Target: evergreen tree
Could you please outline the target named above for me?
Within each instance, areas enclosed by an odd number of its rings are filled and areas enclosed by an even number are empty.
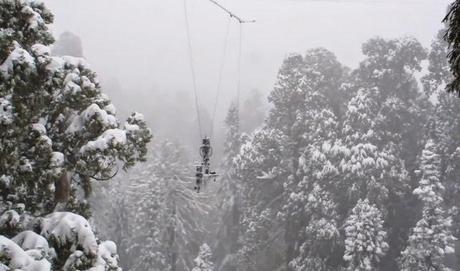
[[[164,142],[158,150],[158,160],[155,172],[165,186],[164,202],[166,203],[166,229],[165,242],[167,245],[168,259],[171,270],[186,270],[193,266],[193,258],[208,229],[204,226],[204,216],[208,213],[210,208],[208,204],[209,198],[205,193],[196,193],[193,189],[192,182],[188,180],[189,173],[192,166],[185,159],[182,149],[175,146],[170,142]]]
[[[296,119],[296,112],[303,107],[303,92],[297,91],[302,79],[303,75],[302,71],[303,67],[303,59],[301,55],[296,54],[292,54],[285,59],[278,73],[277,82],[273,90],[270,94],[268,100],[273,104],[274,108],[269,114],[267,121],[272,128],[276,128],[286,133],[286,132],[290,130]]]
[[[421,62],[427,55],[421,44],[414,38],[407,37],[399,39],[387,40],[380,38],[371,39],[363,45],[363,52],[366,57],[360,64],[359,68],[353,71],[350,82],[345,85],[345,91],[353,93],[344,124],[342,137],[347,148],[343,154],[346,158],[341,162],[345,177],[341,183],[352,181],[339,189],[349,191],[346,196],[352,196],[347,204],[340,203],[341,207],[351,208],[358,198],[367,198],[377,205],[382,212],[387,222],[390,249],[382,265],[389,270],[397,269],[395,260],[405,245],[403,240],[407,238],[409,226],[415,221],[414,213],[409,210],[415,205],[411,190],[416,184],[417,156],[423,148],[428,118],[431,106],[427,97],[419,90],[415,73],[421,70]]]
[[[237,178],[241,181],[242,208],[239,257],[240,261],[239,270],[260,270],[282,268],[289,270],[339,270],[346,264],[351,268],[380,268],[384,270],[396,270],[399,253],[405,245],[410,227],[415,221],[415,212],[410,211],[417,205],[411,191],[417,181],[417,157],[423,148],[429,115],[433,108],[428,99],[419,89],[415,73],[421,70],[421,62],[426,56],[426,52],[418,41],[412,38],[389,40],[374,38],[363,45],[364,61],[349,75],[348,70],[338,63],[333,54],[323,49],[309,50],[305,57],[294,55],[287,57],[280,70],[277,84],[268,99],[273,106],[263,127],[255,131],[242,146],[239,155],[234,159]],[[371,236],[380,242],[369,254],[355,254],[350,250],[346,252],[347,257],[343,259],[343,249],[352,249],[342,242],[353,234],[343,237],[338,229],[343,225],[351,225],[350,218],[358,219],[360,215],[353,215],[353,210],[357,210],[366,204],[376,230]],[[424,78],[423,86],[434,86],[433,79]],[[383,219],[387,228],[383,229]]]
[[[347,75],[347,69],[340,64],[332,53],[323,48],[308,50],[305,57],[294,54],[286,58],[278,74],[278,82],[268,98],[273,107],[269,114],[265,127],[255,132],[248,142],[244,144],[236,162],[239,176],[243,181],[245,211],[242,218],[250,225],[260,225],[256,227],[249,227],[243,230],[242,240],[254,240],[262,235],[256,234],[269,227],[274,237],[268,240],[273,244],[278,244],[277,249],[270,250],[269,259],[260,260],[249,257],[253,264],[260,262],[268,264],[275,259],[283,256],[286,266],[299,253],[297,244],[300,236],[304,236],[304,229],[308,222],[307,215],[302,210],[306,203],[301,196],[292,199],[291,194],[310,193],[314,182],[305,175],[315,173],[309,170],[304,170],[299,162],[306,150],[321,146],[325,140],[333,140],[338,125],[337,116],[343,109],[344,96],[339,93],[339,87]],[[243,244],[241,250],[257,255],[256,250],[268,245],[264,239],[251,245]],[[275,215],[283,220],[277,221],[268,217]],[[259,145],[266,145],[270,151],[264,150]],[[251,157],[260,157],[255,161],[251,161]],[[304,160],[309,158],[305,155]]]
[[[308,223],[304,231],[300,234],[301,240],[298,256],[289,263],[292,269],[297,271],[306,270],[336,270],[341,262],[335,256],[335,249],[340,246],[340,235],[337,223],[336,207],[328,192],[323,190],[320,185],[315,184],[312,190],[305,198],[304,212],[306,213]]]
[[[134,223],[133,214],[133,207],[134,203],[132,198],[137,199],[132,195],[128,181],[128,176],[137,176],[138,172],[136,165],[129,173],[123,172],[117,175],[114,179],[109,182],[99,182],[94,185],[94,191],[90,199],[90,204],[92,216],[89,221],[94,228],[100,238],[114,241],[117,245],[119,254],[120,265],[123,269],[127,269],[135,265],[135,263],[131,247],[132,243]]]
[[[342,204],[342,208],[350,208],[360,198],[369,198],[380,207],[387,207],[391,200],[403,194],[406,180],[403,163],[399,158],[398,152],[390,145],[384,149],[380,149],[377,144],[379,140],[378,133],[375,128],[378,109],[376,104],[372,97],[372,92],[368,92],[362,89],[353,97],[348,106],[348,111],[345,119],[343,131],[344,143],[346,148],[340,149],[345,158],[340,161],[340,167],[343,173],[343,178],[338,184],[338,191],[346,198],[339,200]]]
[[[220,270],[227,271],[235,271],[237,262],[236,257],[238,246],[239,230],[241,211],[241,202],[239,181],[236,177],[233,161],[239,152],[242,140],[239,127],[240,122],[238,109],[236,103],[232,103],[228,111],[225,123],[227,128],[226,139],[224,144],[223,175],[219,180],[220,186],[217,197],[219,201],[217,204],[217,213],[220,218],[217,233],[217,245],[215,246],[214,253],[216,260],[216,264]]]
[[[279,143],[282,142],[282,134],[278,131],[264,128],[255,131],[253,135],[242,145],[240,154],[235,159],[236,175],[241,184],[241,201],[242,213],[240,221],[239,247],[238,258],[240,260],[238,270],[258,270],[258,268],[268,268],[281,263],[278,260],[283,252],[282,248],[279,244],[282,239],[282,232],[283,225],[277,219],[277,211],[281,209],[283,185],[281,181],[286,175],[285,164],[280,160],[283,155],[283,149]],[[261,251],[269,252],[271,256],[262,259],[258,257]],[[270,232],[277,233],[269,237]]]
[[[308,170],[302,172],[300,163],[302,152],[312,146],[320,146],[324,141],[333,140],[336,135],[335,131],[338,127],[339,116],[343,108],[343,98],[339,91],[339,87],[347,75],[347,69],[340,64],[332,53],[322,48],[308,50],[300,65],[299,69],[301,76],[298,80],[296,88],[282,91],[276,88],[270,95],[274,106],[269,115],[268,124],[281,130],[286,137],[281,143],[286,152],[283,158],[291,174],[284,180],[283,202],[285,225],[285,240],[288,246],[286,250],[286,257],[289,262],[298,252],[294,246],[299,237],[299,233],[308,220],[301,213],[297,212],[296,208],[302,209],[301,203],[292,203],[290,195],[304,189],[310,190],[314,181],[306,178],[304,174],[309,174]],[[284,107],[289,107],[290,117],[286,119],[279,119],[283,114]],[[287,105],[278,102],[280,101],[289,101]],[[285,127],[277,125],[278,121]],[[302,182],[306,184],[298,185]],[[295,205],[300,204],[300,207]]]
[[[357,70],[353,71],[353,82],[351,86],[355,93],[362,89],[372,93],[372,99],[375,104],[374,110],[379,114],[374,118],[376,138],[379,138],[378,145],[383,146],[390,143],[394,145],[403,159],[411,177],[416,167],[416,157],[423,147],[424,142],[420,132],[426,123],[425,108],[429,107],[427,99],[419,90],[415,75],[416,71],[421,71],[421,61],[426,58],[426,51],[416,39],[409,37],[391,40],[387,40],[380,38],[371,39],[363,45],[363,52],[366,57]]]
[[[0,145],[0,175],[3,181],[1,193],[2,201],[7,204],[24,203],[27,210],[38,214],[52,211],[59,200],[67,204],[65,208],[88,216],[86,203],[77,197],[78,190],[90,193],[92,179],[110,179],[116,170],[119,162],[125,170],[138,161],[143,161],[146,153],[146,145],[150,140],[151,134],[140,114],[134,113],[122,126],[115,116],[115,109],[106,95],[102,93],[94,72],[90,70],[82,59],[70,57],[51,57],[49,47],[53,39],[46,25],[52,22],[53,17],[43,4],[35,1],[8,0],[0,3],[2,19],[0,26],[3,34],[0,38],[0,97],[3,110],[1,114]]]
[[[298,166],[298,160],[301,154],[300,149],[305,141],[302,137],[304,134],[304,129],[308,127],[304,122],[304,115],[306,111],[306,103],[307,89],[300,88],[304,79],[306,67],[302,55],[293,54],[285,59],[281,68],[278,74],[277,83],[267,99],[273,106],[269,113],[267,121],[267,126],[271,129],[279,130],[283,136],[277,144],[279,148],[284,150],[282,155],[278,158],[286,167],[286,172],[279,178],[273,180],[281,183],[290,182],[289,187],[295,186],[298,181],[296,174]],[[290,211],[286,211],[284,230],[286,245],[285,251],[287,262],[294,257],[294,250],[293,241],[298,237],[297,224],[294,223],[294,219]],[[275,198],[279,199],[279,206],[283,207],[283,190],[281,194]]]
[[[4,213],[0,217],[0,228],[4,228],[4,222],[10,226],[25,229],[10,239],[3,235],[0,235],[0,258],[2,270],[101,270],[120,271],[119,262],[116,244],[110,241],[106,241],[102,242],[97,239],[88,221],[79,215],[67,212],[55,212],[43,217],[35,219],[29,215],[25,214],[20,215],[11,209],[8,213]],[[36,226],[33,228],[27,225],[29,223]]]
[[[428,74],[422,77],[421,81],[423,85],[425,93],[429,96],[434,94],[438,94],[446,89],[445,88],[451,79],[452,81],[452,75],[449,70],[447,58],[448,54],[448,44],[443,38],[446,32],[446,29],[441,29],[438,33],[434,41],[432,42],[430,51],[428,55],[429,64],[428,67]]]
[[[452,79],[452,75],[449,71],[449,65],[446,57],[448,53],[448,43],[442,40],[445,30],[441,30],[436,39],[432,42],[428,69],[429,73],[421,80],[430,84],[425,84],[430,87],[431,93],[436,94],[437,102],[435,106],[433,114],[430,120],[430,134],[436,142],[437,152],[441,160],[440,165],[440,180],[446,189],[443,195],[444,202],[450,213],[453,221],[452,229],[453,235],[460,238],[460,218],[458,206],[460,206],[460,187],[457,182],[460,177],[460,169],[456,162],[459,156],[460,128],[460,122],[456,116],[460,113],[460,100],[456,97],[444,91],[446,86]],[[460,262],[460,254],[457,252],[457,266]]]
[[[70,32],[63,32],[52,48],[52,54],[58,56],[64,56],[83,57],[83,51],[81,39],[76,35]]]
[[[299,157],[293,158],[291,165],[295,174],[289,176],[284,186],[285,205],[283,207],[283,215],[288,214],[285,218],[288,226],[286,240],[291,246],[288,250],[288,259],[308,265],[312,268],[322,269],[335,268],[327,265],[335,261],[329,260],[337,256],[335,252],[338,239],[338,235],[330,234],[330,240],[323,243],[313,241],[317,238],[323,238],[315,235],[319,223],[328,223],[335,226],[338,218],[335,212],[335,199],[329,196],[328,192],[337,177],[338,171],[333,161],[335,156],[327,146],[336,141],[340,117],[336,115],[343,111],[343,101],[338,93],[340,84],[346,75],[346,70],[336,60],[334,55],[325,49],[314,49],[308,51],[304,59],[305,63],[304,76],[298,90],[305,93],[304,106],[297,120],[301,120],[298,127],[305,127],[300,131],[302,140],[295,143],[293,150],[301,151],[302,153]],[[317,188],[327,194],[325,201],[327,205],[332,204],[321,213],[310,212],[307,207],[312,205],[309,200],[313,193],[318,193]],[[334,262],[340,264],[340,260]]]
[[[347,266],[346,270],[355,271],[364,270],[368,271],[373,270],[378,270],[378,264],[388,249],[388,245],[386,242],[386,233],[383,227],[383,222],[382,215],[375,205],[370,204],[366,198],[365,200],[359,200],[356,205],[352,210],[350,215],[347,219],[344,226],[345,232],[345,253],[343,258],[347,262]]]
[[[390,142],[380,148],[379,142],[381,138],[379,134],[380,130],[376,126],[376,121],[379,117],[378,104],[375,100],[375,92],[362,89],[350,101],[345,119],[342,137],[344,147],[338,149],[342,157],[339,164],[341,178],[337,182],[335,195],[339,206],[339,213],[343,215],[348,212],[359,198],[368,198],[382,212],[387,223],[388,231],[388,240],[390,248],[387,258],[383,259],[385,270],[394,270],[396,263],[393,253],[397,255],[407,231],[407,225],[411,220],[408,211],[407,195],[410,188],[408,175],[397,147],[394,142]],[[336,145],[341,146],[340,142]]]
[[[129,231],[130,235],[124,238],[128,238],[127,247],[132,264],[128,269],[141,271],[148,270],[168,270],[167,253],[164,243],[165,228],[167,211],[164,199],[166,193],[164,180],[155,175],[159,161],[155,161],[137,169],[139,172],[131,176],[128,186],[128,195],[126,195],[127,201],[131,206],[132,211],[129,217],[124,217],[132,222]]]
[[[440,173],[441,182],[446,189],[443,195],[444,202],[452,216],[453,223],[451,229],[455,237],[460,238],[460,186],[458,181],[460,177],[460,166],[455,162],[460,156],[460,122],[456,116],[460,111],[460,100],[456,97],[445,92],[441,92],[438,98],[438,102],[435,113],[435,125],[433,134],[435,134],[437,143],[437,152],[441,158]],[[460,264],[460,253],[457,252],[457,265]],[[457,251],[459,249],[457,244]]]
[[[196,265],[195,266],[192,270],[193,271],[212,271],[214,270],[214,266],[212,262],[212,255],[210,247],[209,247],[206,243],[202,245],[201,244],[199,253],[197,257],[194,261]]]
[[[223,163],[224,168],[230,170],[233,166],[233,160],[235,156],[239,153],[240,145],[241,147],[240,122],[239,109],[237,103],[232,103],[230,107],[225,120],[225,124],[227,129],[226,134],[226,139],[224,145],[224,165]]]
[[[124,184],[119,186],[117,194],[124,199],[121,203],[129,201],[129,206],[122,206],[116,205],[112,207],[112,220],[120,214],[120,208],[128,207],[128,215],[124,219],[129,222],[125,237],[129,239],[122,243],[121,249],[127,251],[128,261],[132,263],[129,268],[133,270],[176,270],[181,271],[190,270],[193,266],[193,260],[199,247],[208,231],[206,227],[204,218],[210,209],[208,205],[209,199],[205,193],[196,193],[193,189],[193,185],[189,178],[191,167],[185,158],[182,149],[171,142],[166,141],[161,144],[155,145],[152,150],[153,154],[147,162],[134,168],[133,173],[128,176],[121,176]],[[122,234],[117,231],[112,234]]]
[[[430,139],[426,144],[421,157],[421,169],[422,177],[417,188],[414,190],[414,194],[423,202],[422,217],[416,224],[409,238],[408,246],[402,253],[401,266],[401,270],[450,270],[444,264],[445,255],[454,252],[453,244],[454,238],[450,229],[451,225],[451,218],[446,216],[442,197],[445,189],[440,180],[440,158],[436,153],[436,144]]]
[[[116,244],[112,242],[98,240],[85,217],[89,216],[87,200],[83,196],[89,196],[93,180],[108,180],[115,174],[119,165],[126,169],[145,159],[147,143],[151,140],[151,133],[140,114],[134,112],[123,125],[115,116],[115,107],[101,90],[95,74],[81,58],[51,56],[49,47],[54,40],[47,26],[54,20],[51,13],[41,1],[4,0],[0,2],[0,135],[0,254],[1,269],[24,270],[87,270],[92,269],[119,270]]]
[[[460,0],[454,0],[448,8],[447,14],[443,20],[447,27],[446,32],[444,36],[444,40],[448,43],[449,47],[449,52],[447,56],[449,64],[449,69],[453,76],[452,80],[451,80],[447,86],[447,91],[451,92],[455,92],[460,95],[460,79],[459,81],[460,73],[459,59],[460,35]]]

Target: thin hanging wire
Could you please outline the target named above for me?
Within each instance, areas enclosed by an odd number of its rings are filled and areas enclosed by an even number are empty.
[[[190,25],[188,16],[187,1],[188,0],[184,0],[183,3],[185,22],[186,31],[188,43],[188,50],[190,66],[191,71],[192,75],[193,84],[193,88],[195,99],[195,103],[197,119],[199,128],[199,133],[201,139],[203,137],[200,113],[197,85],[196,74],[194,64],[193,52],[192,48],[192,44],[190,32]]]
[[[243,31],[243,25],[241,22],[239,25],[239,45],[238,54],[237,73],[237,99],[236,103],[238,116],[239,118],[240,102],[241,82],[241,73],[242,67],[241,69],[242,57],[242,51]]]
[[[223,50],[222,59],[219,70],[218,80],[216,93],[214,106],[211,124],[211,128],[210,137],[212,137],[213,136],[215,120],[216,118],[217,107],[221,90],[221,86],[222,82],[224,68],[225,66],[225,62],[227,54],[228,42],[229,39],[230,25],[232,17],[229,16],[228,19],[227,23],[225,36]]]

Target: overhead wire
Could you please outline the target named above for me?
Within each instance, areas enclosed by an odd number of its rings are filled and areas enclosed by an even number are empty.
[[[219,69],[219,72],[217,86],[215,100],[211,124],[211,128],[210,137],[212,137],[214,131],[214,127],[219,99],[221,88],[223,76],[224,66],[225,68],[225,62],[227,54],[228,43],[229,37],[231,18],[231,16],[230,15],[228,18],[225,35],[224,42],[222,58]]]
[[[231,19],[233,18],[237,20],[239,24],[238,56],[237,65],[237,99],[236,103],[238,115],[239,113],[239,109],[241,86],[241,72],[242,56],[243,24],[248,23],[254,23],[256,20],[244,20],[239,17],[227,9],[215,0],[208,0],[229,14],[225,36],[222,60],[220,64],[216,94],[211,122],[211,127],[210,136],[213,135],[218,103],[219,97],[220,96],[223,74],[227,52],[230,26]],[[187,4],[187,0],[183,0],[183,8],[185,20],[186,33],[188,46],[189,61],[192,77],[192,81],[197,119],[200,137],[203,138],[203,130],[201,121],[197,82],[194,62],[192,41]]]
[[[186,32],[188,44],[188,50],[190,66],[192,77],[192,82],[194,94],[196,112],[200,138],[204,137],[203,136],[203,132],[201,122],[200,114],[200,110],[197,85],[196,74],[196,73],[194,65],[193,50],[191,37],[190,30],[190,24],[188,16],[187,0],[183,0],[183,10],[184,12]]]
[[[242,52],[243,32],[243,24],[240,23],[239,26],[238,54],[237,71],[237,96],[236,105],[238,114],[239,114],[240,104],[241,81],[241,76]]]

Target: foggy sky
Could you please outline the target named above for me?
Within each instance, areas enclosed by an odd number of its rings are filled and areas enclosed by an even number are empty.
[[[290,52],[304,52],[310,48],[321,46],[333,51],[341,62],[355,68],[361,57],[361,44],[370,38],[378,35],[388,39],[412,34],[428,48],[442,21],[449,0],[253,0],[221,0],[220,2],[242,17],[256,19],[257,23],[244,26],[243,78],[242,83],[243,93],[254,87],[266,93],[272,89],[275,78],[283,57]],[[103,80],[117,80],[130,96],[153,91],[191,91],[191,81],[184,23],[183,0],[80,0],[76,1],[56,0],[44,0],[55,15],[53,30],[57,36],[64,31],[70,31],[82,37],[84,53],[94,70],[100,74]],[[218,69],[222,54],[224,33],[228,17],[207,0],[187,0],[191,17],[194,54],[201,103],[206,104],[213,97],[217,82]],[[236,61],[238,25],[232,21],[230,36],[231,40],[224,77],[223,98],[226,102],[236,94]],[[130,106],[135,108],[148,106],[148,100],[140,99]]]

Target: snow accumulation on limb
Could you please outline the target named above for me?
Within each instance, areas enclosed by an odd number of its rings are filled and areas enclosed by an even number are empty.
[[[93,271],[120,270],[116,244],[111,241],[98,242],[87,220],[79,215],[67,212],[57,212],[40,219],[40,234],[29,230],[21,232],[14,237],[10,239],[5,236],[0,235],[0,271],[14,270],[33,271],[56,270],[61,267],[54,265],[58,262],[64,260],[62,270],[82,270]],[[68,254],[62,253],[68,250]]]
[[[5,237],[0,235],[0,259],[2,260],[3,264],[7,263],[8,267],[0,265],[0,270],[12,270],[35,271],[47,271],[51,270],[51,264],[45,259],[36,260],[35,258],[31,256],[25,251],[17,244],[13,241]]]
[[[41,235],[48,239],[54,238],[59,243],[57,244],[63,246],[70,242],[82,248],[85,253],[93,256],[97,255],[98,249],[96,238],[87,220],[79,215],[67,212],[55,212],[42,219],[41,224]]]
[[[35,61],[33,57],[24,49],[16,42],[14,42],[13,46],[15,47],[6,60],[1,63],[0,67],[0,71],[4,73],[4,75],[7,75],[12,72],[14,67],[17,65],[23,65],[29,67],[27,68],[35,69]]]
[[[89,271],[95,271],[116,270],[120,270],[122,269],[118,267],[118,263],[119,261],[117,251],[117,247],[115,243],[111,241],[104,241],[99,245],[96,266],[90,269]]]
[[[5,212],[0,216],[0,228],[9,227],[14,227],[19,223],[20,219],[20,217],[18,213],[14,210],[9,210]]]
[[[39,253],[43,255],[48,255],[50,251],[50,248],[47,240],[42,236],[32,231],[25,231],[20,233],[10,240],[12,240],[13,241],[21,247],[24,251],[34,250]]]

